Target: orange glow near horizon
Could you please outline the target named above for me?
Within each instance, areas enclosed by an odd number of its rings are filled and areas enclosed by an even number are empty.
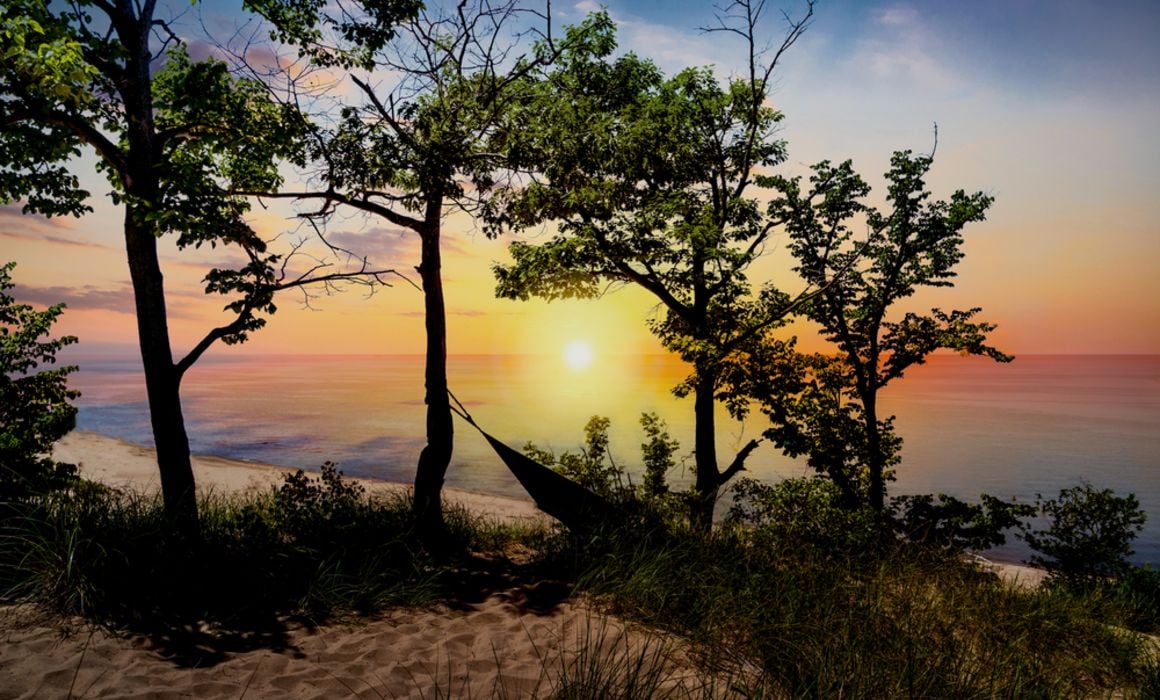
[[[997,77],[978,72],[971,62],[956,61],[925,22],[940,14],[934,10],[871,13],[857,26],[821,18],[788,57],[794,61],[774,97],[786,116],[783,126],[790,156],[776,173],[808,176],[808,163],[850,159],[873,188],[869,203],[883,205],[883,174],[895,149],[927,150],[931,145],[931,121],[939,122],[937,158],[927,182],[935,198],[946,198],[956,189],[991,192],[996,199],[986,221],[968,226],[954,287],[921,290],[896,311],[982,307],[981,319],[998,324],[992,344],[1012,354],[1160,354],[1160,198],[1155,197],[1160,140],[1153,138],[1158,92],[1141,89],[1101,94],[1124,69],[1137,70],[1139,61],[1056,88],[1028,89],[1032,75],[1018,89],[1005,87],[1010,65]],[[615,289],[594,300],[520,302],[495,299],[491,264],[508,260],[508,238],[488,239],[465,213],[445,217],[444,276],[448,320],[447,349],[450,355],[528,354],[560,357],[568,341],[585,340],[603,372],[609,357],[665,353],[646,323],[658,311],[656,299],[638,288]],[[105,195],[109,189],[88,152],[72,163],[95,211],[81,219],[23,216],[18,205],[0,206],[0,261],[17,261],[15,298],[41,305],[67,300],[69,307],[55,330],[79,336],[82,343],[136,345],[136,328],[119,211]],[[422,293],[395,276],[391,286],[368,296],[362,287],[307,300],[292,292],[276,300],[279,310],[243,347],[216,346],[210,353],[327,354],[422,354],[425,348]],[[238,260],[222,248],[177,250],[169,236],[160,245],[174,349],[179,354],[230,317],[221,311],[227,299],[204,295],[202,279],[211,266]],[[341,235],[373,263],[417,280],[418,239],[375,218],[341,212],[331,223],[330,235]],[[275,251],[286,252],[293,236],[303,234],[292,203],[280,200],[255,203],[250,213],[253,224]],[[771,281],[790,294],[798,292],[785,239],[775,234],[751,275],[755,286]],[[824,351],[828,346],[808,323],[797,322],[779,332],[797,335],[801,350]],[[899,51],[897,32],[909,27],[905,40],[931,39],[927,53]],[[652,56],[646,37],[625,35],[624,48]],[[845,62],[827,52],[839,46],[873,55]],[[852,32],[846,41],[813,42],[830,32]],[[533,244],[546,239],[546,231],[527,231],[519,236]],[[689,44],[715,49],[717,44],[688,35]],[[727,72],[731,65],[723,55],[714,62]],[[850,105],[864,105],[852,122]]]

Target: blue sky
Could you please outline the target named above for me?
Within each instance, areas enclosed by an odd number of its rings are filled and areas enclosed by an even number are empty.
[[[1160,3],[1146,2],[1011,1],[898,3],[819,0],[812,26],[782,63],[772,100],[786,115],[781,134],[790,144],[785,172],[804,173],[816,161],[850,159],[873,186],[879,184],[894,149],[930,150],[934,123],[939,129],[937,160],[929,181],[937,197],[957,189],[987,191],[997,199],[986,222],[970,227],[956,288],[916,296],[915,307],[984,307],[984,317],[1001,324],[995,338],[1005,350],[1017,353],[1160,353]],[[71,301],[64,328],[96,343],[133,340],[117,210],[98,198],[96,214],[80,221],[31,221],[10,208],[0,209],[0,239],[5,255],[21,262],[14,276],[30,298]],[[625,348],[656,351],[643,323],[653,303],[638,294],[620,293],[603,301],[551,306],[492,301],[489,263],[507,255],[502,242],[484,240],[462,217],[454,222],[447,263],[452,353],[518,351],[530,335],[567,334],[569,328],[597,323]],[[300,309],[290,300],[252,343],[255,351],[320,350],[319,339],[342,338],[350,352],[417,352],[422,350],[421,300],[413,291],[398,287],[368,299],[357,293],[321,302],[322,313]],[[689,65],[714,64],[723,77],[738,69],[743,55],[737,43],[697,29],[714,21],[711,3],[680,0],[663,3],[611,0],[605,6],[619,25],[622,48],[653,58],[669,73]],[[180,253],[164,249],[178,344],[199,338],[218,312],[199,298],[206,253]],[[201,23],[221,34],[245,19],[237,2],[218,0],[193,8],[184,0],[171,5],[186,35],[197,35]],[[576,22],[598,4],[587,0],[553,4],[559,22]],[[263,229],[273,235],[292,226],[283,210],[257,210]],[[392,239],[388,247],[401,266],[412,265],[413,241]],[[775,252],[758,272],[769,277],[785,276],[789,263]],[[771,0],[766,28],[772,38],[780,37],[779,6]],[[368,316],[384,317],[390,332],[363,333]],[[77,164],[98,195],[107,189],[91,173],[91,160]]]

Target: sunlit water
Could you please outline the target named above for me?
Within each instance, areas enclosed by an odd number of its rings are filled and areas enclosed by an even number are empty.
[[[887,389],[882,399],[906,444],[893,493],[943,492],[970,499],[983,492],[1026,502],[1084,481],[1122,493],[1134,492],[1149,515],[1149,523],[1135,544],[1137,561],[1160,562],[1160,356],[1028,356],[1008,365],[955,357],[936,357]],[[252,358],[222,353],[196,366],[184,381],[184,405],[193,451],[309,469],[333,460],[348,474],[408,482],[423,442],[422,358],[406,356],[293,356]],[[450,358],[450,385],[483,428],[516,447],[530,441],[557,451],[575,449],[582,440],[582,426],[592,414],[612,418],[611,449],[631,473],[639,461],[641,411],[656,411],[687,450],[692,446],[692,401],[676,399],[669,391],[684,375],[684,366],[666,357],[597,358],[581,369],[563,359],[475,356]],[[72,384],[83,391],[77,428],[151,445],[141,374],[133,358],[87,357],[78,352],[70,359],[82,365]],[[522,489],[474,429],[457,418],[455,455],[446,481],[453,487],[520,497]],[[806,474],[805,466],[765,445],[749,458],[750,476],[767,479]],[[719,460],[727,463],[735,450],[762,431],[760,416],[752,415],[745,424],[734,423],[719,415]],[[1027,556],[1021,542],[1014,542],[994,555],[1015,560]],[[677,475],[676,483],[688,482],[689,474]]]

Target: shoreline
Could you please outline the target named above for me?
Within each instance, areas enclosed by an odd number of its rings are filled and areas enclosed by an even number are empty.
[[[76,464],[82,476],[113,487],[152,492],[160,489],[155,450],[120,439],[91,432],[74,431],[63,438],[54,447],[53,455],[56,460]],[[204,493],[243,493],[248,490],[276,487],[286,475],[299,470],[268,463],[216,456],[194,454],[191,459],[198,490]],[[445,501],[463,507],[479,515],[506,523],[534,522],[549,519],[532,501],[454,488],[443,488]],[[1031,588],[1039,586],[1047,576],[1044,570],[1019,562],[991,559],[982,555],[978,565],[1014,585]],[[410,489],[411,485],[370,478],[350,478],[365,487],[368,493],[399,493]],[[319,472],[305,471],[316,478]]]
[[[155,450],[122,439],[91,432],[72,431],[54,445],[53,458],[59,461],[76,464],[82,477],[113,487],[153,493],[160,489]],[[210,455],[192,454],[191,461],[198,492],[233,494],[275,487],[281,484],[286,475],[294,474],[298,469],[262,462]],[[444,487],[444,501],[461,506],[479,515],[510,523],[534,521],[549,517],[538,509],[532,501],[454,488]],[[350,477],[350,481],[360,484],[370,493],[401,493],[411,489],[411,485],[372,478]],[[308,476],[317,477],[320,472],[303,470]]]

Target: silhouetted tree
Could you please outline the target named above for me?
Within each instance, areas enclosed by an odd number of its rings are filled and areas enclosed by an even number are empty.
[[[1131,544],[1146,522],[1147,516],[1135,495],[1118,496],[1110,489],[1097,489],[1085,483],[1078,486],[1062,489],[1057,498],[1046,499],[1037,494],[1036,508],[1047,522],[1045,530],[1025,528],[1022,537],[1037,554],[1032,555],[1031,563],[1046,568],[1053,578],[1074,586],[1089,585],[1107,577],[1124,575],[1130,568],[1127,558],[1134,554]]]
[[[754,391],[775,424],[766,434],[790,454],[806,454],[814,468],[829,475],[850,502],[867,504],[882,512],[891,467],[897,463],[901,440],[894,432],[893,418],[879,415],[879,391],[940,348],[1007,362],[1013,359],[985,343],[995,325],[973,320],[979,309],[945,312],[936,308],[925,314],[909,312],[891,319],[892,308],[922,287],[951,286],[955,265],[963,258],[961,232],[968,223],[982,220],[993,199],[982,193],[955,192],[948,201],[932,201],[924,180],[934,156],[917,156],[906,150],[894,154],[886,176],[889,211],[883,213],[861,201],[871,190],[847,161],[837,166],[825,161],[816,165],[807,190],[799,178],[772,178],[781,194],[769,204],[770,217],[786,226],[800,275],[821,292],[803,306],[803,313],[821,326],[823,335],[838,347],[838,357],[815,356],[805,361],[807,384],[793,401],[770,391]],[[864,221],[870,234],[859,242],[853,226]]]
[[[27,305],[18,303],[6,292],[13,287],[10,274],[16,263],[0,264],[0,499],[17,498],[63,486],[75,477],[76,466],[58,463],[51,459],[52,445],[75,426],[76,408],[69,402],[79,396],[79,392],[67,388],[67,375],[77,370],[74,365],[42,370],[43,365],[55,365],[57,352],[78,340],[73,336],[45,339],[64,308],[61,303],[39,312]]]
[[[695,419],[695,520],[708,527],[718,489],[739,471],[758,441],[750,441],[723,470],[718,463],[714,409],[719,398],[740,418],[749,404],[730,389],[730,364],[753,352],[769,359],[788,354],[793,343],[773,340],[768,332],[782,324],[796,301],[770,283],[754,289],[745,272],[762,254],[775,229],[756,198],[769,184],[762,171],[785,160],[785,144],[773,136],[783,115],[766,103],[777,62],[805,31],[814,8],[810,2],[802,19],[790,20],[782,41],[763,51],[756,31],[764,3],[742,0],[729,5],[716,28],[749,48],[746,74],[722,84],[709,69],[688,68],[667,79],[653,63],[630,54],[613,57],[615,38],[611,26],[575,45],[541,81],[523,107],[520,132],[512,150],[513,166],[528,173],[520,184],[492,202],[488,214],[493,226],[524,229],[553,221],[557,233],[543,244],[512,243],[512,264],[495,266],[498,296],[515,299],[597,298],[610,286],[632,284],[650,292],[663,308],[649,325],[664,345],[692,366],[692,375],[676,389],[679,395],[693,394]]]
[[[239,343],[266,322],[262,315],[274,312],[274,292],[313,281],[333,281],[342,275],[290,275],[246,222],[247,201],[227,194],[224,186],[247,189],[273,189],[279,182],[278,157],[294,155],[298,128],[292,114],[268,99],[263,86],[231,77],[225,64],[215,60],[193,61],[169,26],[155,17],[156,0],[75,0],[61,4],[38,0],[11,0],[0,13],[0,202],[24,200],[24,211],[48,215],[80,215],[90,209],[69,162],[85,145],[96,152],[98,168],[112,184],[112,200],[123,207],[125,244],[136,309],[138,333],[166,512],[176,529],[193,535],[197,528],[195,491],[179,391],[183,375],[214,342]],[[157,239],[166,234],[176,235],[178,247],[228,245],[240,248],[248,262],[239,269],[214,269],[206,277],[206,292],[238,296],[225,307],[236,315],[231,322],[208,332],[182,359],[173,359]]]
[[[324,220],[342,205],[376,216],[417,235],[421,248],[418,270],[423,295],[426,338],[425,393],[427,442],[420,455],[415,476],[414,509],[427,534],[442,531],[441,491],[453,448],[454,431],[447,389],[447,332],[441,246],[444,218],[454,210],[473,211],[506,168],[503,144],[513,123],[509,114],[532,68],[550,63],[563,46],[557,47],[550,38],[550,15],[522,8],[517,2],[481,0],[459,2],[452,10],[435,5],[398,24],[399,36],[392,42],[365,42],[359,31],[327,32],[325,27],[362,21],[370,28],[376,26],[375,2],[368,0],[344,8],[338,19],[318,17],[316,22],[284,21],[310,15],[313,0],[262,0],[251,4],[279,28],[274,37],[288,40],[322,61],[347,66],[363,103],[342,108],[337,125],[316,129],[310,156],[317,165],[318,189],[271,193],[275,196],[323,202],[307,216]],[[544,38],[519,56],[524,32]],[[356,69],[387,71],[360,78]],[[540,21],[548,27],[541,30],[532,25]]]

